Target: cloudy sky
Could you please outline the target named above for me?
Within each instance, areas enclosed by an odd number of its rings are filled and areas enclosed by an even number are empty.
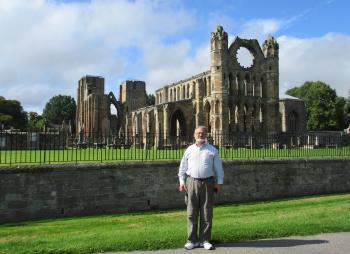
[[[289,88],[303,84],[306,80],[320,80],[329,84],[341,96],[347,97],[350,86],[350,2],[346,0],[295,0],[291,1],[271,0],[148,0],[142,1],[111,0],[0,0],[0,95],[6,98],[19,100],[26,111],[35,111],[41,113],[46,102],[54,95],[63,94],[76,97],[77,82],[84,75],[99,75],[105,78],[106,93],[111,90],[119,97],[117,86],[126,79],[146,80],[148,94],[165,85],[209,69],[210,59],[209,44],[210,34],[218,24],[222,25],[232,40],[236,35],[246,38],[257,38],[261,45],[268,34],[272,34],[280,44],[280,97]]]

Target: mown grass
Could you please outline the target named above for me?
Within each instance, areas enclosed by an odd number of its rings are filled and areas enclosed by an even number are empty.
[[[0,254],[26,253],[31,254],[46,253],[93,253],[111,251],[148,250],[181,248],[186,240],[186,210],[174,210],[172,211],[163,211],[113,215],[70,218],[49,220],[31,221],[20,223],[0,225]],[[335,195],[316,196],[266,202],[224,205],[216,207],[214,211],[213,241],[218,242],[227,242],[289,236],[294,235],[308,235],[329,232],[340,232],[350,231],[350,194],[339,194]]]
[[[95,148],[89,148],[87,149],[41,150],[0,150],[0,165],[4,166],[22,164],[47,164],[70,163],[93,162],[106,162],[129,161],[180,160],[185,149],[166,150],[152,149],[143,149],[133,148],[127,149],[121,148],[117,149]],[[304,158],[337,157],[350,156],[350,147],[339,147],[337,148],[329,148],[311,149],[299,148],[281,149],[261,148],[263,149],[231,148],[220,148],[219,152],[222,159],[244,159],[267,158]]]

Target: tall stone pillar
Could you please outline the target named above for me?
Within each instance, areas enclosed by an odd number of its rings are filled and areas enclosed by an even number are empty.
[[[195,121],[196,127],[200,125],[205,125],[205,118],[204,113],[203,100],[205,88],[203,87],[207,84],[201,79],[197,79],[199,80],[196,80],[196,86],[195,84],[196,93],[195,104],[194,106],[196,110],[195,111]]]
[[[245,125],[244,121],[246,121],[246,112],[244,108],[245,108],[244,104],[242,103],[240,103],[239,106],[239,117],[240,115],[238,123],[239,129],[240,132],[244,132],[246,131],[245,129]]]
[[[281,126],[279,114],[279,46],[276,40],[270,35],[263,44],[263,51],[265,58],[266,82],[266,93],[270,97],[266,98],[267,102],[267,111],[266,120],[267,128],[268,132],[275,133],[281,131]]]
[[[154,111],[155,127],[155,133],[153,133],[154,137],[155,144],[154,144],[156,148],[158,148],[162,147],[161,143],[162,137],[160,135],[161,131],[160,120],[160,114],[162,113],[158,111],[159,107],[157,106]]]
[[[169,116],[168,112],[169,108],[168,104],[164,104],[163,107],[163,116],[164,132],[163,134],[164,136],[165,145],[168,145],[169,139],[169,132],[170,134],[169,126],[170,128],[169,123]]]
[[[228,62],[229,58],[228,47],[228,37],[226,33],[221,26],[218,26],[216,31],[211,33],[211,75],[212,91],[212,95],[215,99],[215,107],[214,116],[215,122],[212,132],[216,134],[219,139],[214,141],[218,145],[223,145],[225,137],[228,133],[229,120],[228,103]],[[219,100],[220,109],[218,111],[216,105]]]
[[[253,119],[252,116],[252,108],[250,104],[247,109],[247,130],[248,132],[252,132],[252,128],[251,127]]]
[[[136,111],[134,114],[133,112],[135,121],[134,135],[135,137],[135,135],[140,133],[139,126],[139,120],[137,116],[137,115]]]

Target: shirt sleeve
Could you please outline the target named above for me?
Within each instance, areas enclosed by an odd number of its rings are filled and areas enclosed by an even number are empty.
[[[188,168],[188,161],[187,154],[187,150],[186,150],[183,156],[179,167],[179,171],[178,175],[180,184],[184,184],[186,179],[186,172]]]
[[[224,173],[222,164],[222,160],[221,160],[217,151],[216,150],[214,157],[214,169],[216,176],[217,180],[217,184],[223,184],[224,178]]]

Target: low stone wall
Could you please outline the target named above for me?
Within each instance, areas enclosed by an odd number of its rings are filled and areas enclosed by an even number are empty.
[[[101,214],[184,207],[184,201],[183,194],[178,192],[178,181],[177,174],[179,162],[151,162],[84,165],[63,165],[25,166],[14,168],[0,168],[0,223],[11,222],[40,218],[51,218],[78,215]],[[224,161],[225,177],[224,192],[217,197],[217,203],[243,202],[257,200],[264,200],[313,194],[321,194],[341,192],[350,192],[350,158],[341,158],[337,159],[250,160]]]

